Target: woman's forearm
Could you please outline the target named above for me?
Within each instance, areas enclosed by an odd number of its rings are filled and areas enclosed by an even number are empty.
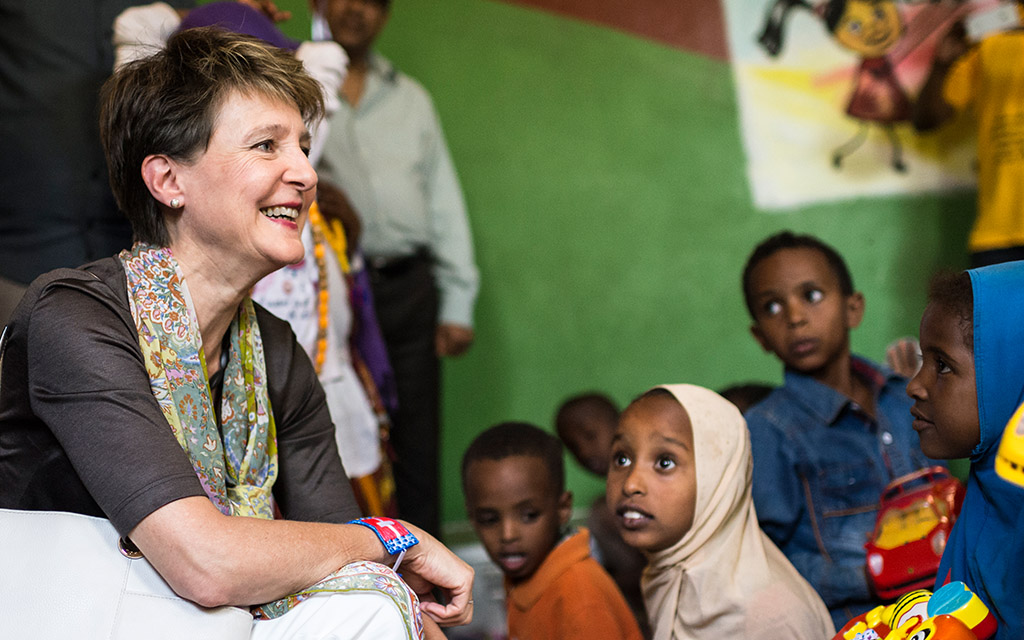
[[[315,523],[224,516],[204,497],[192,497],[171,502],[143,519],[131,533],[131,538],[155,568],[179,595],[207,607],[226,605],[246,606],[273,601],[309,586],[350,562],[368,560],[390,564],[390,558],[372,531],[362,526]]]

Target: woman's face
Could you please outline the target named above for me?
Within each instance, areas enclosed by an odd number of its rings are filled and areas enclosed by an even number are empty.
[[[171,246],[175,253],[199,252],[211,258],[225,269],[242,269],[242,274],[259,278],[282,266],[300,261],[304,253],[300,233],[315,195],[317,176],[308,160],[309,134],[295,105],[258,95],[247,95],[234,91],[227,96],[217,114],[208,147],[195,161],[175,164],[177,171],[175,175],[184,207],[168,214],[168,227],[171,232]]]

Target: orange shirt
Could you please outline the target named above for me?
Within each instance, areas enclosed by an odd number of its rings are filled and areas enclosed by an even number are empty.
[[[589,534],[586,529],[582,530],[556,546],[545,559],[534,575],[522,583],[511,585],[506,581],[509,640],[642,640],[642,636],[632,612],[612,579],[589,554]]]

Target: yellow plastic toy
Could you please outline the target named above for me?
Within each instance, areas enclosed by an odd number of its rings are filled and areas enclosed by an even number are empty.
[[[995,468],[998,475],[1004,479],[1019,486],[1024,487],[1024,404],[1022,404],[1011,417],[1005,428],[997,453]]]
[[[984,603],[961,582],[951,582],[932,593],[926,590],[917,590],[906,594],[890,605],[880,606],[851,620],[834,636],[833,640],[945,640],[986,640],[995,633],[996,625],[994,617]]]

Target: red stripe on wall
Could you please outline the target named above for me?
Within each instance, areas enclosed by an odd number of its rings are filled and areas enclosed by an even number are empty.
[[[674,47],[723,60],[728,59],[728,49],[725,31],[723,11],[719,0],[502,0],[508,3],[534,7],[586,21],[607,26]]]

